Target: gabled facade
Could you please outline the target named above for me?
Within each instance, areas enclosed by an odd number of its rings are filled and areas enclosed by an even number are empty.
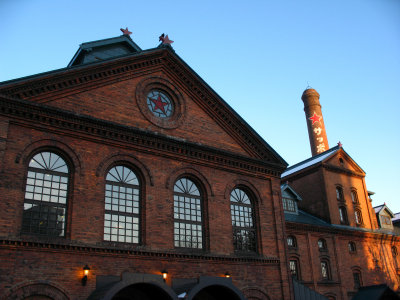
[[[287,265],[283,214],[280,197],[280,177],[287,163],[167,45],[143,51],[126,35],[117,38],[82,44],[67,68],[0,83],[0,256],[0,274],[7,274],[0,281],[1,299],[30,299],[35,296],[50,299],[222,299],[291,299],[289,275]]]

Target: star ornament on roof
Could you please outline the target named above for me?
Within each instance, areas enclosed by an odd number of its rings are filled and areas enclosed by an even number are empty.
[[[123,33],[123,35],[128,35],[128,36],[132,34],[133,33],[129,31],[127,26],[125,29],[121,28],[120,29]]]
[[[166,36],[164,33],[159,37],[159,41],[161,41],[163,45],[164,44],[170,45],[175,41],[170,40],[167,34]]]
[[[314,125],[314,123],[319,122],[320,122],[320,121],[322,118],[322,116],[318,116],[314,111],[314,115],[308,119],[312,120],[312,125]]]

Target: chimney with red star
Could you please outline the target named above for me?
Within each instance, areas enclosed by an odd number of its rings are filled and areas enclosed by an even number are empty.
[[[303,92],[302,99],[304,103],[304,111],[305,111],[308,130],[312,155],[313,156],[317,155],[329,149],[329,147],[326,132],[322,115],[321,106],[319,100],[320,96],[317,91],[311,88],[308,88]]]

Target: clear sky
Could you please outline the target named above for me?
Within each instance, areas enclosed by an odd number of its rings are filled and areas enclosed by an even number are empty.
[[[366,171],[367,189],[375,192],[373,206],[386,203],[393,212],[400,212],[400,197],[396,188],[400,180],[400,0],[346,0],[324,1],[319,0],[247,1],[189,1],[137,1],[71,0],[67,1],[45,0],[0,0],[0,82],[65,67],[82,43],[121,35],[120,28],[127,27],[133,32],[132,39],[143,49],[157,47],[160,33],[168,34],[178,55],[184,60],[224,99],[291,165],[311,156],[306,123],[301,96],[308,84],[318,91],[330,146],[335,146],[341,140],[344,150]]]

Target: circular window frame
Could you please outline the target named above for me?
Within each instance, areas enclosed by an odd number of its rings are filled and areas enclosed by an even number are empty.
[[[172,129],[176,128],[182,124],[184,120],[185,112],[185,104],[184,99],[178,88],[165,79],[158,77],[150,77],[141,81],[138,85],[136,89],[136,98],[137,104],[141,112],[145,117],[149,121],[153,124],[159,127],[166,129]],[[151,112],[148,107],[147,100],[149,93],[154,90],[158,91],[164,94],[168,97],[171,102],[173,107],[173,111],[171,116],[167,117],[158,117]]]

